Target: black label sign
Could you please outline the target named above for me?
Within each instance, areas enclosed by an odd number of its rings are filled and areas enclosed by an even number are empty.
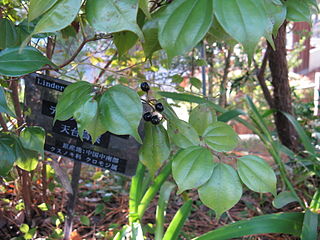
[[[53,126],[53,119],[55,115],[57,99],[70,83],[66,81],[37,74],[29,74],[25,79],[25,100],[27,121],[29,125],[35,125],[43,127],[46,131],[45,151],[98,167],[131,176],[133,176],[138,162],[138,152],[140,145],[133,137],[126,135],[119,136],[107,132],[103,134],[93,144],[90,134],[84,130],[82,141],[79,136],[76,121],[72,118],[66,121],[56,121]],[[139,125],[139,133],[142,134],[142,124]]]

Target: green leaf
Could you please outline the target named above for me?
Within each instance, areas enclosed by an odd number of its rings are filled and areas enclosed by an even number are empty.
[[[32,34],[44,33],[51,32],[55,32],[63,29],[69,25],[74,20],[78,13],[81,6],[81,0],[59,0],[53,7],[44,14],[36,25],[34,30]]]
[[[82,139],[84,130],[88,128],[88,126],[92,125],[93,123],[92,121],[94,120],[98,112],[98,104],[96,100],[91,98],[89,98],[86,102],[79,106],[79,108],[75,110],[73,116],[76,120],[77,122],[77,126],[80,138]],[[92,139],[92,140],[94,143],[96,139]],[[93,127],[89,127],[89,128],[96,127],[98,126],[91,126]]]
[[[29,226],[26,224],[22,224],[19,228],[19,230],[23,233],[28,233],[29,231]]]
[[[314,213],[307,209],[304,215],[303,228],[302,226],[301,240],[314,240],[318,239],[318,220],[319,214]]]
[[[80,215],[80,220],[81,224],[88,226],[90,226],[90,219],[86,216],[82,215],[81,217]]]
[[[274,199],[272,203],[275,208],[279,209],[292,202],[294,202],[298,201],[294,195],[289,191],[283,191],[285,192],[280,192]]]
[[[214,0],[214,5],[213,3],[216,18],[227,33],[243,45],[245,50],[248,54],[249,58],[251,59],[254,53],[256,46],[260,40],[261,37],[264,36],[268,29],[270,29],[270,23],[267,16],[264,6],[263,0],[242,0],[241,2],[237,0]]]
[[[20,136],[20,140],[23,145],[24,148],[31,150],[36,151],[43,156],[44,156],[44,151],[45,135],[45,131],[42,127],[32,126],[31,127],[27,127],[22,130]]]
[[[161,49],[161,47],[158,38],[158,34],[159,28],[158,24],[159,20],[159,17],[164,8],[162,8],[152,15],[152,19],[146,21],[142,29],[144,36],[144,41],[142,44],[144,51],[145,54],[147,58],[151,58],[154,52]]]
[[[102,122],[105,127],[112,133],[120,135],[124,135],[128,134],[133,136],[139,143],[142,143],[141,139],[138,132],[138,128],[141,118],[143,111],[141,101],[139,95],[133,90],[127,87],[121,85],[117,85],[108,89],[103,95],[99,103],[99,109],[102,115]]]
[[[32,171],[37,168],[38,162],[38,152],[28,149],[24,147],[22,142],[21,139],[16,136],[14,136],[13,139],[14,139],[13,150],[15,154],[16,160],[16,165],[22,169],[26,171]]]
[[[57,106],[56,107],[56,112],[55,116],[54,121],[58,120],[63,121],[70,119],[74,114],[77,109],[78,109],[90,99],[92,98],[91,93],[92,95],[93,86],[89,83],[84,81],[81,81],[74,83],[67,86],[64,91],[62,95],[59,97]]]
[[[186,148],[200,144],[200,140],[196,131],[190,124],[182,120],[178,119],[176,119],[176,120],[168,122],[168,133],[170,138],[174,144],[181,148]]]
[[[286,5],[287,9],[287,20],[297,22],[310,22],[311,20],[311,15],[310,6],[303,1],[299,0],[291,0],[289,1],[285,1],[284,4]]]
[[[45,203],[40,203],[42,204],[37,205],[40,210],[43,211],[48,211],[49,209],[49,205]]]
[[[281,1],[279,1],[273,2],[275,1],[270,2],[270,0],[264,0],[265,2],[265,9],[266,11],[270,22],[273,27],[272,28],[272,32],[274,36],[276,36],[281,25],[282,25],[286,18],[287,13],[287,9],[285,5],[283,5]],[[271,32],[271,27],[270,30]]]
[[[95,207],[95,212],[94,210],[95,215],[99,215],[100,214],[104,211],[105,206],[106,205],[101,203],[99,204]]]
[[[222,240],[238,238],[249,235],[271,233],[279,233],[290,234],[295,236],[299,236],[301,232],[302,225],[303,219],[303,213],[282,213],[278,214],[270,214],[254,217],[250,219],[246,220],[242,220],[216,229],[198,237],[192,240]]]
[[[18,36],[16,31],[15,26],[13,22],[7,19],[3,18],[1,18],[0,21],[0,30],[1,28],[0,35],[0,50],[3,49],[12,47],[16,46],[18,40]]]
[[[35,19],[43,14],[51,8],[58,0],[30,0],[28,16],[28,20],[29,22]]]
[[[2,112],[7,114],[13,117],[16,117],[13,111],[8,107],[5,94],[3,87],[0,86],[0,110],[1,114]]]
[[[154,175],[156,171],[160,168],[165,160],[167,160],[171,152],[170,147],[169,138],[165,129],[162,125],[154,125],[148,122],[145,122],[145,129],[144,127],[145,134],[143,144],[140,149],[139,154],[139,158],[141,162],[145,165],[152,175]]]
[[[203,134],[203,138],[205,143],[212,149],[219,152],[224,152],[229,151],[233,149],[237,146],[238,142],[238,137],[233,128],[225,123],[221,122],[214,122],[207,127]]]
[[[102,117],[98,110],[95,115],[92,119],[91,122],[87,124],[85,128],[86,130],[90,135],[92,139],[92,142],[96,142],[97,139],[103,134],[107,132],[107,128],[102,124],[101,117]]]
[[[190,80],[191,85],[197,88],[197,89],[201,89],[202,85],[202,83],[200,79],[193,77],[191,77]]]
[[[199,187],[208,181],[212,174],[215,164],[213,161],[213,156],[209,150],[205,148],[198,146],[189,147],[178,152],[173,158],[172,163],[172,167],[173,177],[177,184],[179,188],[179,194],[186,190]]]
[[[281,113],[284,114],[294,127],[297,132],[302,143],[304,147],[307,151],[313,155],[315,155],[316,151],[312,143],[310,138],[307,135],[305,131],[296,119],[291,115],[287,113],[283,112]]]
[[[212,0],[203,0],[199,1],[189,0],[175,0],[161,13],[161,17],[159,19],[159,41],[162,48],[166,50],[169,59],[171,59],[175,56],[184,54],[198,44],[203,38],[209,29],[211,25],[213,17],[212,16],[213,9],[212,8]]]
[[[13,151],[13,147],[15,143],[15,139],[10,136],[11,135],[5,134],[0,134],[0,176],[7,176],[8,172],[11,170],[16,159],[15,152]]]
[[[139,0],[139,7],[147,17],[149,19],[151,19],[151,14],[150,14],[148,5],[149,1],[147,0]]]
[[[212,25],[209,30],[209,36],[212,40],[214,42],[219,42],[223,41],[224,42],[231,47],[232,47],[237,44],[237,41],[228,34],[223,28],[219,22],[216,17],[214,17]]]
[[[236,171],[230,166],[223,163],[218,163],[214,169],[212,174],[208,182],[201,186],[198,190],[200,199],[204,204],[212,209],[216,212],[216,218],[219,219],[222,213],[228,210],[234,206],[240,199],[242,195],[242,187],[240,181]]]
[[[20,52],[18,47],[16,48],[8,48],[0,52],[0,74],[2,75],[14,77],[21,76],[35,71],[46,65],[55,66],[49,59],[42,55],[42,53],[33,47],[26,47]]]
[[[200,104],[195,108],[191,111],[191,113],[189,117],[189,122],[195,129],[198,133],[199,136],[202,136],[207,127],[211,124],[217,121],[217,118],[216,113],[213,107],[207,103],[203,103],[205,104]]]
[[[124,31],[122,32],[114,33],[113,36],[113,41],[117,48],[119,55],[120,56],[121,56],[128,52],[136,43],[138,39],[138,37],[135,33],[128,31]]]
[[[140,39],[144,39],[143,34],[136,21],[138,8],[138,0],[123,0],[119,1],[113,0],[88,0],[86,4],[86,10],[87,18],[89,22],[95,29],[95,30],[108,33],[112,33],[124,31],[130,31],[138,35]]]
[[[314,212],[318,212],[319,214],[320,208],[320,189],[318,189],[315,193],[310,204],[310,210]]]
[[[227,111],[220,115],[219,115],[217,120],[223,122],[228,122],[228,121],[233,119],[239,116],[240,115],[246,115],[246,114],[243,110],[239,109],[233,109],[228,111]]]
[[[174,217],[170,223],[164,236],[162,240],[177,240],[179,236],[181,230],[187,218],[191,211],[192,205],[192,200],[187,200],[183,205],[176,213]]]
[[[251,155],[249,155],[238,158],[237,165],[238,172],[241,179],[244,184],[250,189],[254,191],[262,193],[271,192],[276,197],[276,183],[277,179],[275,174],[271,167],[260,157]]]

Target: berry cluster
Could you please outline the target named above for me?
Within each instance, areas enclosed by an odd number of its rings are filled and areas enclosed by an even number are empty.
[[[143,115],[143,119],[146,121],[150,121],[152,124],[156,125],[160,123],[162,119],[159,118],[158,114],[154,114],[154,112],[147,112]],[[150,87],[148,83],[146,82],[142,82],[140,86],[141,90],[148,93],[148,92],[150,89]],[[160,113],[164,110],[164,105],[163,107],[162,103],[156,103],[154,106],[155,112],[156,110],[159,114]],[[150,101],[148,101],[149,106],[150,105]]]

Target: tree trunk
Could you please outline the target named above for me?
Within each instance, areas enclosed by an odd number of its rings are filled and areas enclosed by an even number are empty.
[[[277,111],[274,115],[277,132],[282,143],[289,148],[294,151],[298,151],[297,140],[297,134],[295,130],[291,124],[285,116],[281,112],[286,112],[290,114],[293,114],[292,100],[291,96],[291,92],[289,84],[288,73],[288,66],[286,56],[287,55],[286,48],[286,22],[280,28],[277,37],[273,40],[275,41],[276,51],[270,49],[269,56],[269,65],[271,72],[272,78],[274,107]]]

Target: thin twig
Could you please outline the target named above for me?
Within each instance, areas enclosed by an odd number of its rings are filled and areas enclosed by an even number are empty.
[[[111,36],[107,35],[109,36],[101,36],[103,37],[95,35],[94,37],[88,39],[84,39],[83,41],[74,53],[70,58],[60,65],[57,67],[60,69],[71,63],[78,55],[85,45],[89,42],[95,41],[98,40],[111,38]]]
[[[101,70],[98,76],[94,81],[95,84],[99,82],[100,79],[104,74],[111,64],[115,58],[117,54],[117,52],[115,52],[115,53],[112,57],[106,64],[103,68],[103,70]]]

